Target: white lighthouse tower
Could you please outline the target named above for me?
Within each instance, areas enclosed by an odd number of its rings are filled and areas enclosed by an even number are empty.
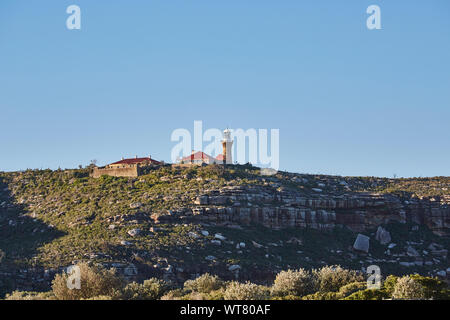
[[[223,138],[222,142],[223,150],[223,163],[226,164],[232,164],[232,149],[233,141],[231,138],[231,132],[232,131],[227,128],[223,133]]]

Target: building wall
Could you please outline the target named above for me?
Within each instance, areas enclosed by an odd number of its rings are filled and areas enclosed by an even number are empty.
[[[117,177],[135,177],[139,176],[139,168],[136,166],[128,166],[130,167],[112,168],[94,168],[93,172],[92,172],[91,176],[95,178],[98,178],[103,175],[107,175]]]

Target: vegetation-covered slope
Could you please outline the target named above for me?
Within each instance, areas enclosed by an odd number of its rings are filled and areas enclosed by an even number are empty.
[[[226,279],[252,280],[258,282],[272,281],[276,273],[284,269],[301,267],[310,268],[332,264],[339,264],[352,269],[360,269],[371,264],[379,264],[385,273],[406,274],[413,270],[399,265],[399,258],[386,257],[386,247],[372,241],[369,255],[355,253],[352,248],[356,233],[344,227],[325,232],[316,230],[296,228],[274,230],[255,225],[222,224],[184,219],[167,222],[158,218],[174,215],[177,210],[195,207],[198,196],[213,190],[242,186],[258,186],[271,188],[274,192],[292,189],[307,197],[315,197],[319,188],[321,193],[339,195],[349,192],[405,192],[419,197],[449,196],[450,178],[408,179],[389,179],[369,177],[351,178],[315,175],[300,175],[281,172],[271,177],[261,176],[259,169],[249,166],[232,166],[226,169],[219,166],[178,169],[165,166],[139,178],[124,178],[102,177],[98,179],[90,178],[88,169],[72,170],[29,170],[21,172],[0,173],[0,249],[5,253],[0,268],[0,279],[3,292],[18,288],[32,289],[48,287],[53,275],[64,267],[79,261],[94,261],[123,268],[126,275],[133,279],[145,279],[153,276],[182,281],[206,272],[216,273]],[[425,250],[432,244],[442,249],[448,248],[448,241],[433,234],[422,225],[412,231],[412,225],[394,223],[386,226],[391,233],[399,254],[415,240],[417,250]],[[448,265],[447,258],[430,257],[431,265],[419,265],[413,269],[424,274],[440,270]],[[261,205],[255,201],[252,206]]]

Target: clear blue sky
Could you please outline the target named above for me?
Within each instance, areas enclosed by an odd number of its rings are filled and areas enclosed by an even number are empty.
[[[54,0],[0,0],[0,170],[7,171],[31,168],[73,168],[97,158],[99,165],[118,160],[123,156],[148,155],[168,161],[174,143],[169,140],[172,130],[179,128],[193,129],[193,120],[203,120],[204,128],[280,128],[280,169],[297,172],[377,176],[450,176],[450,2],[446,0],[413,1],[357,0],[328,1],[272,0],[162,0],[158,1]],[[65,9],[72,4],[80,5],[82,13],[82,30],[67,30],[65,22],[68,16]],[[366,9],[371,3],[381,6],[382,30],[366,29]]]

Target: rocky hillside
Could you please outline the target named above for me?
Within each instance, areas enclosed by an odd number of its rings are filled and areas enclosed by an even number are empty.
[[[145,279],[151,276],[163,277],[175,281],[182,281],[207,272],[218,274],[225,279],[251,280],[257,282],[271,281],[276,273],[283,269],[302,267],[308,268],[336,264],[359,270],[373,264],[380,265],[383,274],[404,274],[416,272],[426,275],[447,276],[450,221],[450,178],[392,179],[369,177],[348,177],[296,174],[281,172],[273,176],[261,176],[259,169],[249,166],[230,166],[225,169],[219,166],[179,169],[163,166],[140,178],[89,178],[89,170],[30,170],[22,172],[0,173],[0,250],[5,253],[0,268],[0,294],[16,289],[27,290],[45,290],[56,272],[78,261],[93,261],[115,267],[130,279]]]

